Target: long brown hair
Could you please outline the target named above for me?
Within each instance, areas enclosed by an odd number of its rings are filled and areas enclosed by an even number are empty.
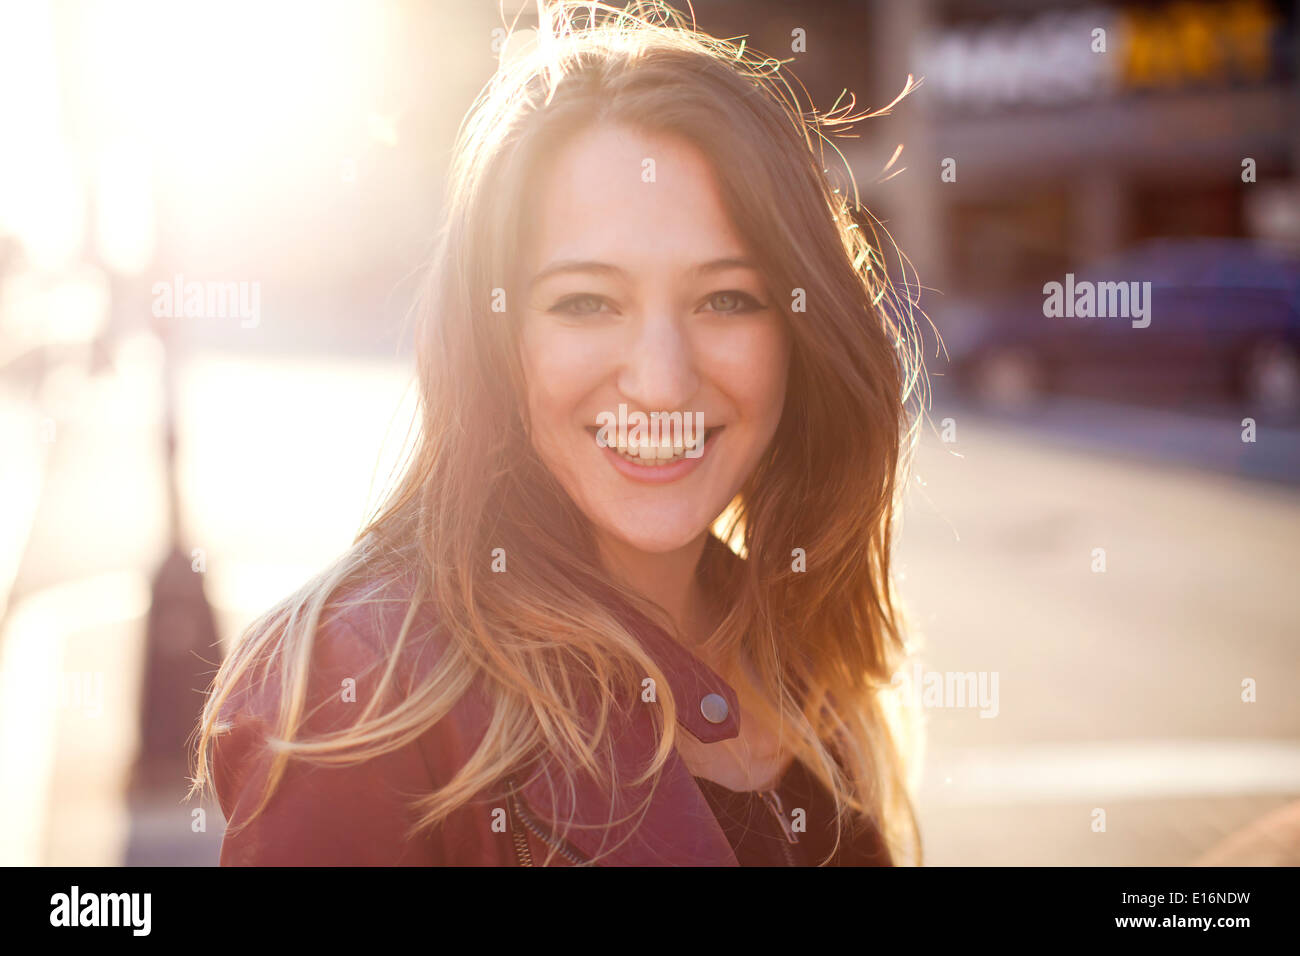
[[[431,826],[543,749],[563,757],[556,764],[600,774],[610,711],[635,697],[644,674],[661,687],[660,745],[642,780],[653,779],[673,752],[677,708],[665,678],[611,606],[627,606],[668,628],[664,615],[613,580],[599,562],[590,526],[530,446],[514,318],[492,308],[496,289],[514,303],[539,167],[565,137],[593,123],[616,122],[683,136],[709,156],[737,231],[750,241],[791,332],[793,346],[786,405],[771,448],[713,530],[730,548],[707,548],[700,571],[729,605],[711,646],[745,655],[801,759],[835,796],[841,821],[879,825],[896,859],[921,857],[907,776],[910,724],[892,680],[905,656],[905,630],[890,578],[890,547],[899,486],[918,427],[906,407],[924,386],[912,302],[888,276],[906,263],[858,199],[845,163],[845,188],[832,184],[833,135],[874,113],[804,111],[781,62],[698,31],[678,12],[658,2],[637,2],[622,10],[595,3],[546,0],[533,47],[505,62],[461,126],[446,192],[446,212],[416,329],[421,426],[408,463],[381,508],[335,565],[255,622],[219,670],[200,726],[196,789],[208,779],[217,717],[235,685],[255,674],[280,674],[279,722],[271,744],[277,753],[259,811],[293,758],[328,764],[364,760],[411,742],[446,714],[474,677],[486,688],[493,714],[477,752],[446,785],[420,800],[421,826]],[[324,736],[302,735],[313,642],[324,611],[339,611],[341,586],[354,581],[347,604],[372,600],[386,577],[409,574],[417,584],[381,688],[352,727]],[[430,601],[446,645],[436,667],[393,707],[382,708],[418,602]],[[594,724],[580,720],[579,696],[591,691],[602,708]],[[495,547],[509,556],[509,574],[489,572]]]

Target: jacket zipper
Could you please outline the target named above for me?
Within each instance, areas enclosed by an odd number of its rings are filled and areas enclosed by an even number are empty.
[[[532,867],[533,863],[532,859],[531,852],[528,846],[527,834],[520,828],[512,825],[512,838],[514,842],[515,849],[518,862],[521,867]],[[516,813],[516,820],[519,815]]]
[[[513,836],[517,859],[520,867],[532,867],[533,865],[531,854],[527,844],[527,835],[521,831],[515,830]]]
[[[761,791],[762,798],[779,823],[786,838],[781,845],[788,866],[795,867],[797,864],[790,846],[799,842],[797,836],[794,832],[790,823],[786,817],[779,794],[775,790]]]
[[[524,826],[541,840],[575,865],[583,865],[591,862],[579,854],[566,842],[544,831],[525,810],[523,802],[514,787],[513,779],[506,781],[510,791],[508,800],[515,816]],[[521,866],[533,866],[531,853],[527,847],[527,836],[515,830],[515,850]]]

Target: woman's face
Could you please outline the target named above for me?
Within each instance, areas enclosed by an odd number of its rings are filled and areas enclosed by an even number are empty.
[[[698,540],[742,486],[771,442],[784,405],[790,341],[781,315],[747,245],[726,214],[712,168],[703,154],[683,138],[617,125],[599,125],[576,135],[553,157],[539,182],[537,232],[530,236],[521,292],[524,297],[520,343],[534,448],[599,533],[642,552],[665,553]],[[636,447],[636,413],[680,413],[681,425],[703,423],[702,449],[661,437],[660,447]],[[633,448],[621,453],[617,423],[621,404]]]

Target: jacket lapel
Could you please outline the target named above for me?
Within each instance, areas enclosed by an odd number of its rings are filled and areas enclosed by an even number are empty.
[[[614,785],[581,772],[575,773],[572,793],[550,761],[546,761],[524,786],[521,794],[530,811],[585,858],[607,866],[738,866],[738,862],[706,799],[678,754],[674,752],[657,780],[635,786],[631,782],[649,763],[656,745],[654,704],[639,701],[614,716],[610,734]],[[627,620],[647,653],[655,660],[669,682],[678,707],[678,727],[706,743],[735,738],[739,734],[740,714],[736,692],[722,678],[664,631],[641,620]]]

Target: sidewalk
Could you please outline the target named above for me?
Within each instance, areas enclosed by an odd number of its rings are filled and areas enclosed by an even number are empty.
[[[138,711],[151,580],[166,551],[167,537],[157,353],[145,347],[119,361],[119,372],[94,379],[70,374],[49,398],[59,422],[13,587],[13,612],[0,635],[0,775],[0,863],[60,865],[215,864],[224,822],[216,805],[182,802],[188,781],[179,778],[173,791],[128,796],[127,789],[139,738]],[[255,616],[289,593],[351,542],[374,482],[386,477],[376,466],[385,432],[407,381],[399,363],[389,361],[216,354],[184,364],[179,381],[180,477],[188,547],[202,551],[206,589],[223,643],[232,642]]]
[[[156,400],[156,354],[139,338],[120,350],[118,371],[92,377],[74,365],[58,369],[43,389],[39,414],[55,422],[38,501],[33,508],[0,639],[4,693],[0,698],[0,764],[6,783],[0,798],[8,811],[0,815],[4,863],[110,865],[119,862],[127,819],[121,801],[135,747],[143,616],[148,611],[148,572],[165,542],[161,507],[161,438]]]

